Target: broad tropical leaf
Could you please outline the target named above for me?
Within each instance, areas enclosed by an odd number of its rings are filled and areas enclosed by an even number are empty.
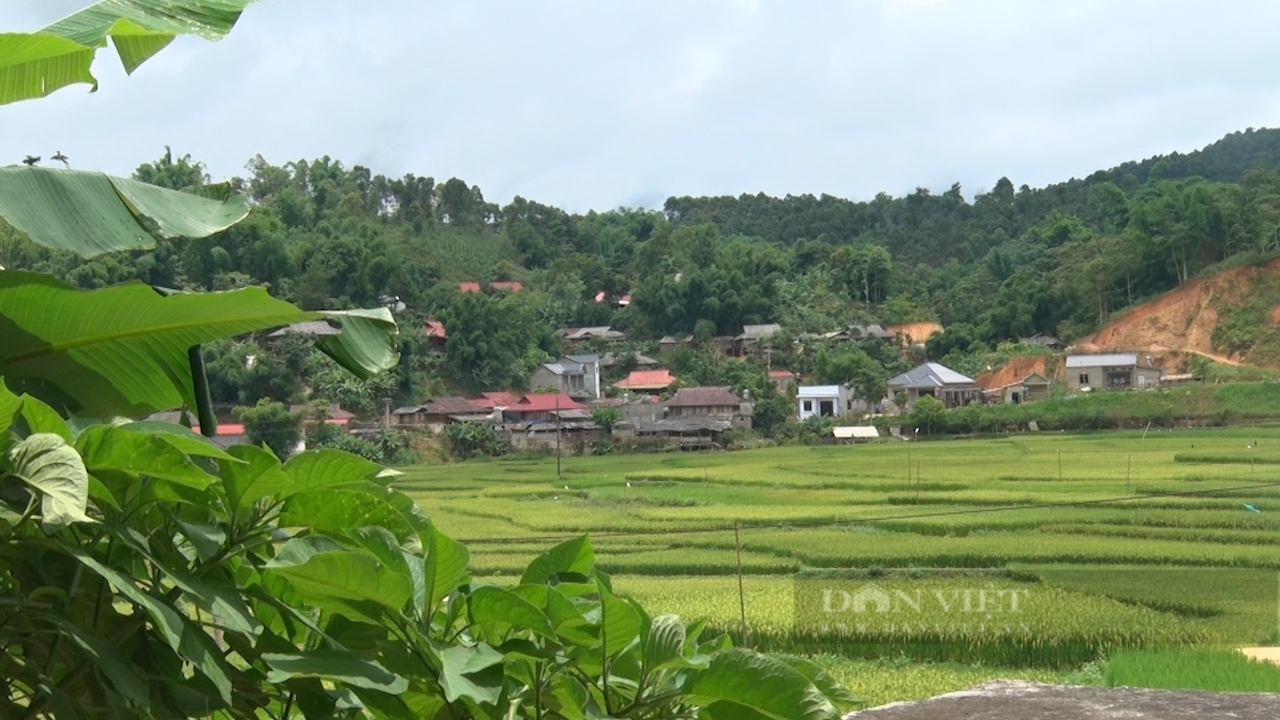
[[[594,552],[589,537],[584,535],[557,545],[544,553],[530,563],[521,578],[521,584],[542,584],[561,574],[576,575],[584,579],[593,571],[595,564]]]
[[[426,605],[422,610],[423,616],[429,618],[442,601],[462,583],[467,575],[466,570],[470,560],[469,552],[465,546],[450,538],[431,525],[425,532],[421,533],[422,544],[426,555],[424,566],[426,589],[424,600]]]
[[[179,34],[194,34],[212,40],[220,39],[230,31],[243,10],[255,0],[103,0],[46,27],[38,33],[18,33],[0,36],[0,104],[41,97],[73,83],[89,83],[95,91],[98,83],[89,70],[97,49],[106,46],[108,36],[112,40],[124,68],[129,73],[166,46]]]
[[[94,172],[19,166],[0,167],[0,215],[39,245],[70,251],[85,257],[92,257],[106,252],[155,248],[157,238],[203,238],[234,225],[249,213],[243,196],[234,195],[218,200]]]
[[[320,313],[304,312],[256,287],[223,293],[175,294],[164,298],[142,283],[129,283],[93,291],[81,291],[42,274],[0,270],[0,372],[14,391],[25,391],[69,413],[93,416],[125,415],[136,416],[181,406],[196,407],[188,348],[211,340],[322,317]],[[351,370],[365,373],[370,368],[362,365]],[[377,340],[384,345],[392,343],[390,336]],[[394,324],[383,328],[393,333]]]
[[[772,720],[839,720],[841,713],[806,677],[782,661],[743,649],[735,649],[717,653],[707,669],[694,672],[686,689],[694,700],[708,704],[704,712],[714,720],[750,717],[768,718]]]
[[[350,686],[375,690],[391,694],[399,694],[408,688],[408,680],[390,672],[378,662],[363,660],[345,651],[329,650],[312,650],[304,653],[264,653],[261,659],[271,668],[266,681],[273,683],[279,683],[295,678],[311,677],[343,683]]]
[[[80,456],[61,436],[50,433],[35,434],[16,444],[10,451],[10,461],[15,475],[41,494],[42,521],[47,529],[59,529],[73,522],[94,522],[85,514],[88,500],[88,475]]]
[[[398,360],[398,349],[395,342],[396,324],[389,308],[381,308],[344,311],[325,311],[325,317],[341,326],[341,334],[317,338],[316,346],[348,370],[362,379],[366,379],[395,365]]]

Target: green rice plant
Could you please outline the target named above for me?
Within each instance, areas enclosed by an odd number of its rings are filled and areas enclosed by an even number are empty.
[[[1226,692],[1280,692],[1280,667],[1268,662],[1249,659],[1237,651],[1223,648],[1159,648],[1155,649],[1119,651],[1110,655],[1106,665],[1105,680],[1107,685],[1116,686],[1170,689],[1193,689]]]
[[[1045,585],[1112,598],[1121,602],[1197,619],[1196,625],[1205,631],[1213,641],[1255,644],[1271,642],[1277,635],[1277,613],[1280,608],[1280,575],[1274,571],[1243,568],[1124,566],[1016,565],[1012,569],[1038,578]]]
[[[1280,465],[1280,458],[1273,455],[1234,454],[1230,455],[1225,454],[1185,453],[1179,453],[1174,456],[1174,462],[1182,464],[1220,464],[1243,465]]]
[[[962,690],[997,679],[1013,679],[1049,683],[1067,683],[1080,684],[1074,673],[1042,668],[1005,667],[976,664],[915,662],[904,658],[886,658],[874,660],[856,660],[830,655],[819,655],[813,659],[870,708],[889,703],[922,699]]]
[[[793,557],[812,567],[998,567],[1015,562],[1042,563],[1180,565],[1280,568],[1280,556],[1269,547],[1130,538],[1102,538],[1068,534],[1032,533],[997,533],[959,537],[905,536],[897,534],[873,535],[828,529],[783,530],[771,529],[754,529],[743,535],[743,546],[749,549]],[[732,547],[721,540],[721,547]]]
[[[1045,525],[1040,528],[1044,532],[1112,537],[1167,539],[1176,541],[1260,545],[1270,545],[1277,542],[1277,535],[1275,531],[1264,530],[1195,529],[1091,523],[1089,524],[1069,524]]]

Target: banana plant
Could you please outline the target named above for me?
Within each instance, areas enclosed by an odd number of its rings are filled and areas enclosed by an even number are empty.
[[[91,72],[91,65],[98,49],[105,47],[110,39],[125,70],[129,74],[169,44],[178,34],[195,34],[214,41],[226,35],[252,0],[103,0],[68,16],[34,33],[0,33],[0,104],[42,97],[71,84],[87,83],[96,91],[98,84]]]

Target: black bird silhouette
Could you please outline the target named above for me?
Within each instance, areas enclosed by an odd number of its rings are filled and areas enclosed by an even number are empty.
[[[27,155],[22,162],[26,165],[30,167],[34,166],[40,162],[41,158],[40,156]]]
[[[51,156],[51,160],[56,161],[62,162],[69,169],[69,158],[63,154],[58,149],[55,154],[56,155]]]

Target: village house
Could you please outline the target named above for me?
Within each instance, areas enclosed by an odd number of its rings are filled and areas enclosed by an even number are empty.
[[[427,319],[422,328],[423,335],[427,338],[429,347],[431,352],[439,354],[443,354],[446,349],[448,337],[446,329],[442,321],[432,319]]]
[[[796,374],[792,371],[784,369],[776,369],[767,371],[767,376],[775,385],[780,390],[784,391],[790,389],[796,382]]]
[[[581,400],[599,397],[599,357],[595,355],[572,355],[551,363],[543,363],[530,374],[528,384],[532,389],[549,388]]]
[[[310,404],[299,404],[291,405],[289,409],[290,414],[300,417],[304,424],[311,423],[317,424],[322,420],[324,424],[347,429],[351,420],[355,418],[355,414],[343,409],[339,404],[334,403],[320,408]]]
[[[558,415],[563,420],[571,416],[563,415],[569,411],[582,411],[589,412],[589,408],[568,395],[563,393],[532,393],[527,395],[518,402],[505,408],[502,413],[505,420],[511,422],[553,422]]]
[[[754,407],[750,401],[738,397],[727,387],[693,387],[679,389],[672,397],[663,404],[665,419],[700,417],[712,417],[730,420],[734,427],[750,428]]]
[[[573,453],[581,453],[602,438],[602,432],[583,410],[565,411],[564,416],[560,423],[530,421],[514,423],[507,426],[504,436],[511,448],[517,451],[541,451],[564,454]]]
[[[906,394],[906,407],[910,408],[923,396],[934,396],[949,408],[964,406],[973,400],[982,401],[984,393],[974,380],[938,363],[926,362],[888,381],[888,387],[891,394],[902,393]]]
[[[1019,404],[1047,399],[1051,396],[1052,384],[1048,377],[1046,356],[1019,356],[1011,358],[998,368],[986,370],[978,375],[975,381],[983,391],[985,402],[992,403]]]
[[[595,303],[602,303],[607,302],[616,308],[626,307],[631,304],[632,297],[630,292],[619,295],[611,295],[603,291],[599,291],[594,297]]]
[[[1027,345],[1043,347],[1056,351],[1062,351],[1064,346],[1060,339],[1054,336],[1041,333],[1037,333],[1027,338],[1022,338],[1021,343]]]
[[[797,394],[797,408],[799,420],[803,421],[811,417],[838,417],[849,413],[853,408],[852,394],[848,385],[799,386]]]
[[[639,393],[654,394],[661,393],[677,381],[666,368],[658,370],[633,370],[627,377],[614,384],[615,388]]]
[[[616,342],[626,340],[625,332],[614,330],[608,326],[595,326],[593,327],[563,328],[556,330],[555,335],[560,338],[564,347],[575,348],[591,340],[598,340],[608,342]]]
[[[600,364],[601,368],[610,368],[620,363],[629,363],[636,369],[654,369],[660,364],[657,360],[638,352],[626,352],[618,354],[611,352],[607,352],[600,358]]]
[[[674,350],[678,347],[687,345],[693,342],[694,338],[691,334],[678,335],[666,335],[659,340],[659,352],[669,352]]]
[[[504,409],[520,402],[522,396],[518,394],[502,391],[487,391],[481,393],[480,397],[471,399],[472,404],[489,411],[496,409]]]
[[[1087,354],[1071,355],[1066,358],[1065,380],[1070,390],[1115,390],[1155,388],[1160,384],[1161,370],[1153,366],[1149,355],[1142,364],[1137,353],[1112,353],[1108,354]]]
[[[438,431],[448,424],[463,422],[480,422],[489,421],[490,411],[474,404],[470,400],[460,397],[440,397],[433,399],[422,405],[402,407],[391,412],[393,423],[400,427],[423,427]]]
[[[850,325],[846,332],[849,339],[856,342],[873,339],[878,339],[890,342],[894,340],[895,334],[879,324],[857,325]]]
[[[767,324],[744,325],[742,333],[733,338],[733,351],[739,356],[745,355],[754,347],[761,342],[770,338],[781,332],[781,326],[775,322]]]

